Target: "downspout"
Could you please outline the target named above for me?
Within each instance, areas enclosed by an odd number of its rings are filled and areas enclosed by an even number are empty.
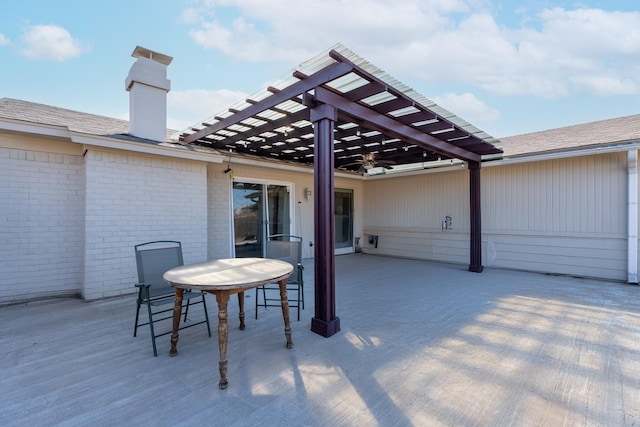
[[[627,217],[628,223],[628,283],[638,284],[638,167],[638,150],[628,150],[627,155],[628,181],[628,215]]]

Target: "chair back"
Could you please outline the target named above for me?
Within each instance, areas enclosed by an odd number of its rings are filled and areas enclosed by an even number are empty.
[[[280,234],[268,236],[266,249],[266,258],[276,259],[288,262],[294,267],[294,272],[289,278],[287,282],[293,284],[298,283],[300,279],[298,265],[301,265],[302,245],[302,238],[297,236],[289,235]]]
[[[164,281],[163,277],[164,273],[172,268],[183,265],[183,256],[180,242],[176,241],[154,241],[141,244],[135,246],[136,259],[139,283],[143,283],[150,284],[150,297],[154,297],[173,293],[174,289]]]

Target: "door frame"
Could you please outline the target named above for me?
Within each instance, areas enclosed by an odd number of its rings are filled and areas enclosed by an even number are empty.
[[[237,182],[255,184],[259,184],[263,186],[263,191],[265,190],[265,186],[272,185],[285,186],[289,188],[289,200],[290,234],[295,234],[295,210],[294,206],[295,202],[295,184],[292,182],[257,178],[253,178],[241,176],[235,176],[229,183],[230,211],[230,236],[232,236],[230,240],[230,252],[232,257],[236,257],[235,250],[235,244],[233,236],[235,235],[234,209],[233,196],[233,184]],[[263,199],[264,208],[265,208],[264,212],[268,212],[266,204],[268,202],[265,192]],[[265,226],[261,231],[265,234],[261,237],[266,238],[267,224],[265,220]]]
[[[351,193],[351,210],[350,214],[351,228],[351,245],[343,247],[338,248],[334,247],[334,255],[341,255],[353,253],[355,252],[354,245],[355,233],[354,227],[355,221],[354,215],[355,207],[355,190],[352,188],[344,187],[340,187],[336,186],[334,189],[334,199],[338,190],[342,190],[342,192],[347,192],[347,191]],[[335,211],[334,213],[334,222],[335,220]]]

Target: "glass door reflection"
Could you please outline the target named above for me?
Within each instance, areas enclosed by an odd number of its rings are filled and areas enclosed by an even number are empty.
[[[268,236],[276,234],[291,234],[291,214],[290,187],[286,185],[267,184],[244,182],[233,182],[233,223],[235,256],[239,258],[246,257],[264,257],[264,243]]]
[[[235,256],[240,258],[249,257],[262,257],[263,251],[263,197],[262,184],[235,182],[233,184],[233,216],[234,236]]]

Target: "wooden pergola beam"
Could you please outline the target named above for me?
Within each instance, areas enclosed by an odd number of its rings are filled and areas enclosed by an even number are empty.
[[[335,106],[340,112],[364,123],[369,127],[380,131],[395,138],[402,139],[409,143],[415,144],[429,150],[435,151],[444,155],[468,161],[481,162],[481,156],[461,148],[438,139],[428,134],[423,133],[407,125],[400,124],[397,120],[376,112],[359,104],[353,102],[335,93],[321,87],[316,87],[314,95],[315,102],[323,103]]]
[[[199,139],[223,129],[230,125],[234,124],[258,114],[275,106],[300,95],[325,83],[342,76],[352,71],[353,67],[350,63],[337,62],[331,65],[318,72],[285,88],[263,100],[244,109],[222,120],[191,134],[183,135],[183,141],[187,143],[195,142]]]

